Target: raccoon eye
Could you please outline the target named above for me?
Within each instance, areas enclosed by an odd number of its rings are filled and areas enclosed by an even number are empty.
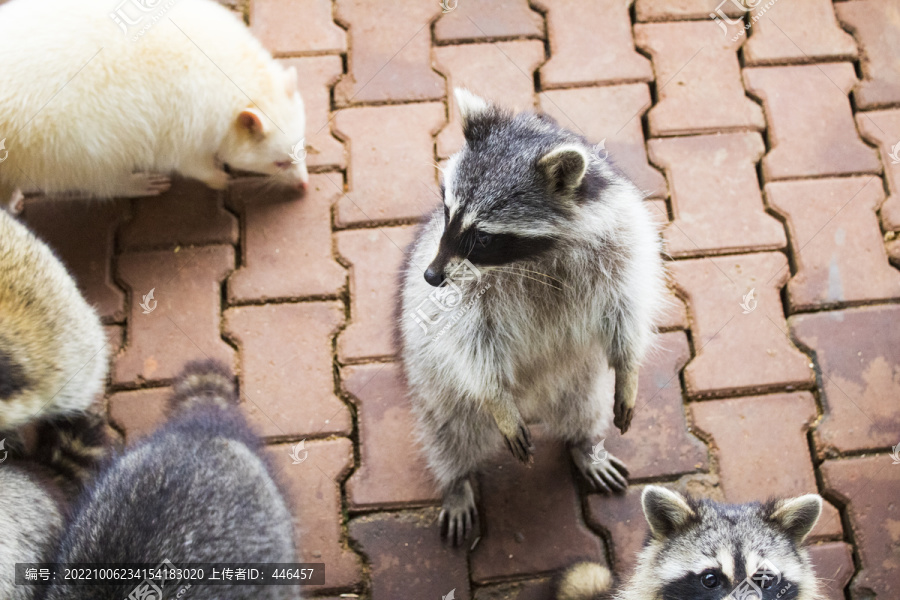
[[[493,239],[494,235],[487,233],[479,231],[475,233],[475,241],[478,246],[483,248],[490,244]]]
[[[700,581],[702,585],[706,588],[711,589],[719,586],[719,579],[715,572],[709,571],[700,574]]]

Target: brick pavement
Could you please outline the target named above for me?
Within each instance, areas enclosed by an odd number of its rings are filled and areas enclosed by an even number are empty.
[[[162,198],[89,204],[29,202],[23,217],[61,254],[106,322],[115,353],[107,400],[110,422],[127,440],[144,435],[159,421],[169,380],[186,360],[217,356],[236,368],[246,413],[266,437],[296,513],[295,525],[304,560],[326,562],[326,583],[313,597],[439,598],[454,589],[456,598],[546,600],[548,574],[575,556],[593,556],[627,575],[645,533],[637,502],[643,484],[660,481],[731,502],[817,491],[828,501],[814,538],[813,556],[830,600],[900,598],[900,464],[892,465],[891,446],[900,443],[900,307],[900,86],[900,7],[889,0],[786,0],[753,9],[749,34],[744,34],[733,2],[724,2],[718,23],[709,18],[717,0],[550,0],[452,0],[445,15],[436,0],[247,0],[231,3],[278,59],[297,68],[308,107],[311,189],[303,201],[242,179],[220,194],[183,180]],[[397,271],[417,222],[437,204],[437,162],[452,154],[462,141],[449,89],[459,83],[509,106],[542,109],[606,147],[622,169],[638,182],[664,224],[674,300],[654,355],[643,371],[633,430],[623,437],[611,432],[606,447],[629,461],[634,484],[623,497],[586,493],[558,444],[538,436],[537,462],[525,469],[501,453],[479,478],[482,511],[490,524],[471,553],[441,546],[436,528],[437,493],[417,451],[390,332]],[[305,439],[309,460],[292,466],[289,445]],[[146,315],[139,302],[153,288],[158,307]]]

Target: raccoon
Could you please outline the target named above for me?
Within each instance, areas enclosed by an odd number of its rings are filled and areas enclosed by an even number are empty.
[[[592,487],[606,493],[627,487],[627,468],[615,457],[593,462],[590,450],[601,440],[612,421],[624,433],[629,427],[635,402],[639,366],[651,342],[655,321],[664,300],[664,274],[659,233],[638,189],[582,137],[563,128],[547,116],[528,113],[512,114],[461,88],[454,91],[462,118],[466,144],[443,169],[442,204],[417,236],[402,275],[399,329],[402,362],[428,463],[443,492],[442,535],[457,544],[467,537],[478,517],[469,476],[503,441],[517,459],[528,463],[534,450],[526,421],[543,420],[552,434],[568,443],[575,464]]]
[[[745,598],[759,600],[823,600],[807,550],[801,545],[820,517],[823,499],[814,494],[763,503],[729,505],[707,500],[691,499],[661,487],[647,486],[642,493],[642,507],[651,532],[639,556],[635,572],[627,583],[613,593],[612,578],[607,568],[595,563],[578,563],[562,573],[555,585],[556,600],[723,600],[727,598]]]
[[[3,497],[0,507],[0,597],[9,600],[29,600],[34,597],[36,588],[15,584],[15,563],[47,562],[51,560],[61,534],[67,507],[107,455],[108,441],[105,432],[105,423],[96,415],[82,415],[75,417],[42,424],[38,430],[36,455],[26,457],[13,456],[13,451],[0,450],[0,487]]]
[[[292,517],[262,451],[262,443],[250,429],[240,411],[233,377],[223,365],[211,361],[189,364],[175,384],[170,406],[174,416],[155,433],[126,450],[103,470],[81,498],[63,535],[56,563],[139,563],[154,566],[168,560],[176,566],[186,563],[297,563],[293,539]],[[190,587],[191,599],[283,599],[300,597],[296,586],[201,585]],[[118,585],[86,586],[50,585],[45,600],[57,600],[89,597],[95,600],[123,600],[135,589],[134,581]],[[164,585],[162,598],[173,599],[185,588],[178,585]]]
[[[36,418],[77,413],[87,408],[104,387],[108,366],[107,339],[96,312],[85,301],[67,270],[48,247],[5,211],[0,210],[0,432],[10,431]]]

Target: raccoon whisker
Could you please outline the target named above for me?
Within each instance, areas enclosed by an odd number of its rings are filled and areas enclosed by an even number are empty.
[[[513,275],[517,275],[524,278],[529,279],[560,291],[564,290],[562,288],[540,279],[526,275],[521,272],[512,270],[508,270],[501,268],[497,267],[493,267],[493,269],[505,273]]]
[[[559,279],[542,272],[537,271],[529,269],[516,265],[506,265],[505,268],[514,268],[518,270],[538,275],[545,277],[562,285],[566,285],[563,281]]]

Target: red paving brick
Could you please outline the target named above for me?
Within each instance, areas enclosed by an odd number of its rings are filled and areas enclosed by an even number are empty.
[[[628,3],[620,0],[545,0],[538,4],[546,13],[550,45],[550,58],[540,71],[541,86],[545,88],[578,85],[640,81],[650,81],[654,76],[649,60],[634,49]]]
[[[593,529],[609,531],[612,541],[611,554],[613,558],[612,570],[621,579],[630,576],[636,565],[636,556],[643,545],[648,533],[648,528],[641,507],[642,486],[631,484],[622,495],[614,495],[592,494],[587,497],[586,520]],[[601,558],[595,555],[595,559]]]
[[[808,391],[800,393],[738,398],[695,403],[691,409],[696,427],[710,436],[717,449],[718,470],[726,501],[733,503],[764,501],[771,497],[789,497],[818,492],[812,462],[808,452],[807,432],[817,418],[815,399]],[[814,537],[839,537],[842,533],[839,512],[826,502],[820,520],[810,535]]]
[[[347,482],[348,500],[354,508],[430,503],[439,501],[440,497],[415,437],[415,423],[399,366],[391,362],[347,367],[341,371],[342,387],[357,407],[361,454],[360,465]]]
[[[878,147],[884,171],[884,175],[890,195],[880,209],[881,222],[884,229],[892,231],[900,230],[900,145],[900,110],[890,110],[865,112],[856,114],[856,122],[862,137]]]
[[[443,598],[455,590],[453,597],[457,600],[466,600],[470,598],[465,549],[442,543],[439,536],[438,509],[424,510],[390,514],[385,513],[362,517],[352,520],[349,525],[350,536],[367,557],[371,572],[370,599],[375,600],[394,600],[400,598]]]
[[[551,583],[547,577],[543,579],[481,587],[475,593],[474,600],[547,600],[552,598]]]
[[[838,18],[850,31],[855,37],[860,49],[860,64],[863,78],[852,93],[858,109],[863,110],[900,103],[900,66],[895,59],[900,52],[900,6],[894,3],[874,0],[865,0],[835,4],[834,8]]]
[[[672,21],[689,19],[693,20],[708,19],[710,14],[720,10],[722,14],[732,17],[740,17],[744,12],[738,3],[732,1],[712,0],[634,0],[635,11],[638,21]]]
[[[342,363],[391,357],[396,351],[393,341],[393,322],[396,303],[396,289],[398,274],[405,259],[405,250],[414,238],[416,227],[396,227],[342,232],[337,235],[337,252],[349,264],[350,278],[350,323],[338,337],[337,354]]]
[[[860,173],[875,173],[881,170],[875,151],[860,140],[853,119],[848,94],[857,80],[852,63],[832,63],[819,65],[744,69],[744,78],[747,89],[763,101],[769,126],[768,132],[770,151],[762,160],[763,175],[766,180]]]
[[[770,183],[765,188],[768,204],[786,217],[796,273],[788,283],[788,297],[792,312],[848,303],[891,299],[900,297],[900,273],[889,265],[875,211],[885,197],[880,177],[858,177]]]
[[[747,65],[797,62],[802,63],[827,60],[854,59],[857,55],[856,45],[852,37],[842,30],[835,17],[831,0],[793,0],[789,2],[777,2],[767,9],[767,3],[759,5],[751,11],[752,34],[744,47],[744,56]]]
[[[900,351],[895,329],[900,317],[900,307],[890,305],[793,316],[789,322],[792,333],[799,343],[809,348],[821,373],[821,400],[825,414],[815,433],[816,446],[823,458],[835,451],[850,452],[873,448],[884,448],[900,442],[896,437],[900,424],[895,402],[900,395],[900,379],[897,374]]]
[[[564,444],[544,438],[540,427],[531,427],[536,446],[534,464],[527,467],[518,462],[507,452],[501,453],[482,469],[478,477],[480,492],[480,516],[486,525],[481,528],[481,540],[471,555],[472,580],[482,583],[501,578],[557,570],[583,557],[600,557],[604,555],[604,542],[583,524],[570,455]]]
[[[745,95],[741,82],[740,67],[735,46],[723,38],[720,30],[712,20],[705,21],[641,24],[634,26],[636,45],[651,55],[657,82],[658,103],[648,111],[649,132],[653,136],[726,131],[737,129],[763,129],[765,125],[761,108]]]
[[[125,294],[115,282],[112,272],[115,230],[128,214],[128,202],[124,200],[94,201],[60,201],[40,198],[28,201],[22,214],[22,220],[37,236],[47,243],[70,270],[87,302],[93,306],[105,322],[119,322],[125,319]]]
[[[844,590],[854,573],[855,567],[853,563],[852,548],[849,544],[841,542],[828,542],[824,543],[811,545],[809,549],[811,560],[820,583],[820,591],[823,595],[823,600],[845,600]]]
[[[349,148],[350,166],[348,176],[349,191],[338,201],[335,219],[336,225],[340,227],[362,223],[417,219],[431,210],[439,202],[432,136],[446,123],[446,109],[442,103],[421,103],[412,105],[354,108],[339,111],[334,118],[334,129],[342,136],[350,139]]]
[[[349,45],[353,50],[348,57],[348,72],[334,88],[334,97],[339,106],[355,103],[379,102],[403,100],[437,100],[444,96],[444,83],[441,77],[432,70],[430,58],[430,22],[441,13],[439,2],[403,2],[373,3],[367,0],[335,0],[335,19],[348,28]]]
[[[167,420],[166,406],[171,394],[171,388],[165,387],[116,392],[110,396],[108,407],[110,423],[124,434],[126,443],[130,444],[137,440],[151,433]]]
[[[876,454],[869,456],[845,459],[838,461],[826,461],[821,468],[824,484],[827,490],[844,502],[849,502],[847,516],[857,548],[857,553],[861,566],[850,585],[852,598],[897,598],[900,590],[900,506],[896,501],[896,494],[900,481],[900,467],[894,464],[889,454]]]
[[[180,373],[186,362],[207,358],[217,359],[228,365],[232,364],[234,352],[219,335],[221,283],[234,266],[234,252],[231,246],[209,246],[200,248],[121,254],[118,259],[118,276],[130,293],[131,305],[127,328],[127,346],[117,357],[112,377],[114,382],[121,383],[172,379]],[[154,309],[146,315],[138,303],[154,289],[155,309],[148,299],[147,307]]]
[[[299,199],[291,195],[276,195],[254,180],[245,180],[233,186],[231,193],[234,207],[241,215],[245,231],[242,246],[242,265],[228,279],[227,288],[229,302],[236,303],[261,300],[310,297],[335,296],[344,289],[347,271],[333,257],[330,222],[331,208],[341,193],[322,175],[312,175],[306,196]]]
[[[461,41],[531,37],[544,37],[544,21],[540,14],[531,9],[527,0],[494,0],[490,2],[460,2],[456,0],[448,0],[447,5],[453,9],[443,14],[434,26],[434,38],[440,44]]]
[[[119,242],[123,250],[145,249],[221,243],[234,244],[238,238],[238,223],[236,218],[223,208],[222,194],[195,180],[176,180],[169,191],[160,196],[133,200],[133,218],[120,228]]]
[[[505,107],[521,110],[533,110],[535,102],[533,73],[544,60],[544,49],[541,41],[516,41],[491,44],[471,44],[434,48],[435,68],[447,77],[448,89],[463,87],[487,99],[502,99]],[[439,158],[446,158],[460,149],[464,142],[460,117],[453,94],[448,94],[450,120],[437,137],[437,153]]]
[[[655,139],[649,140],[648,147],[652,162],[664,168],[670,183],[674,221],[664,233],[667,251],[674,257],[693,256],[726,252],[778,249],[787,245],[783,225],[766,213],[757,181],[756,163],[766,151],[759,133],[741,133]]]
[[[305,52],[344,52],[347,47],[346,34],[332,19],[332,2],[328,0],[255,0],[250,3],[250,20],[251,30],[273,54],[280,55]],[[302,77],[300,91],[305,91]]]
[[[787,329],[778,292],[788,278],[787,261],[781,253],[762,253],[739,256],[676,261],[669,264],[677,285],[685,296],[692,325],[692,335],[695,356],[684,370],[685,389],[690,396],[700,397],[812,386],[813,374],[807,357],[792,345],[786,335]],[[742,303],[752,310],[745,315]],[[752,290],[753,298],[747,297]]]
[[[667,194],[666,181],[660,172],[649,165],[641,119],[652,104],[647,84],[640,84],[577,88],[547,91],[539,95],[541,109],[555,118],[564,126],[583,135],[591,142],[597,144],[602,142],[610,160],[624,172],[650,198],[664,198]]]
[[[264,435],[293,509],[302,561],[326,562],[326,587],[307,591],[324,600],[348,593],[378,600],[410,597],[491,600],[549,600],[552,570],[578,557],[613,562],[618,577],[629,575],[647,530],[638,499],[647,482],[673,482],[715,499],[739,500],[820,490],[829,502],[811,551],[827,600],[897,597],[899,558],[894,496],[900,469],[889,461],[898,428],[897,274],[900,269],[900,148],[897,7],[867,0],[781,0],[742,34],[741,12],[732,0],[512,0],[448,2],[452,10],[442,15],[440,2],[371,3],[360,0],[227,0],[226,5],[247,12],[254,31],[283,64],[296,67],[306,106],[311,192],[304,198],[240,178],[221,194],[184,179],[162,198],[86,203],[29,199],[24,220],[54,247],[103,316],[112,351],[111,385],[104,400],[112,426],[132,442],[162,423],[169,382],[191,358],[214,357],[234,367],[251,421]],[[610,430],[605,446],[628,462],[634,482],[621,497],[588,493],[561,445],[539,438],[537,462],[525,468],[501,452],[479,477],[484,536],[472,553],[443,545],[437,531],[438,495],[420,453],[393,343],[397,275],[418,222],[439,204],[435,163],[462,144],[451,89],[463,84],[507,107],[540,108],[603,148],[643,191],[667,242],[673,288],[656,349],[643,366],[633,429],[624,437]],[[291,447],[303,439],[308,459],[292,465]],[[139,302],[152,289],[158,306],[144,315]],[[845,206],[838,199],[868,181],[868,186]]]
[[[641,369],[635,412],[631,428],[624,437],[615,428],[609,432],[606,438],[605,448],[627,464],[631,479],[643,479],[676,475],[708,469],[708,454],[706,446],[698,439],[688,432],[684,409],[682,402],[679,373],[690,358],[690,350],[686,335],[682,332],[670,332],[658,336],[650,358]]]
[[[348,541],[342,528],[340,483],[353,466],[353,444],[346,437],[322,441],[306,441],[305,448],[308,453],[304,461],[293,465],[290,443],[268,446],[267,451],[276,474],[276,480],[281,484],[293,513],[299,562],[325,562],[325,589],[346,588],[357,585],[362,580],[362,564],[359,556],[348,547]]]
[[[338,167],[343,169],[346,165],[345,151],[342,143],[331,134],[330,103],[330,90],[343,72],[342,62],[340,56],[317,56],[311,57],[284,59],[280,61],[285,67],[294,67],[298,74],[299,88],[303,98],[306,116],[306,134],[304,139],[307,152],[306,162],[309,169]]]
[[[240,349],[240,374],[242,399],[250,421],[262,435],[299,437],[310,435],[349,434],[351,430],[351,416],[348,409],[335,394],[332,358],[332,339],[344,321],[343,306],[337,302],[315,302],[284,305],[251,306],[228,309],[224,315],[224,329]]]

